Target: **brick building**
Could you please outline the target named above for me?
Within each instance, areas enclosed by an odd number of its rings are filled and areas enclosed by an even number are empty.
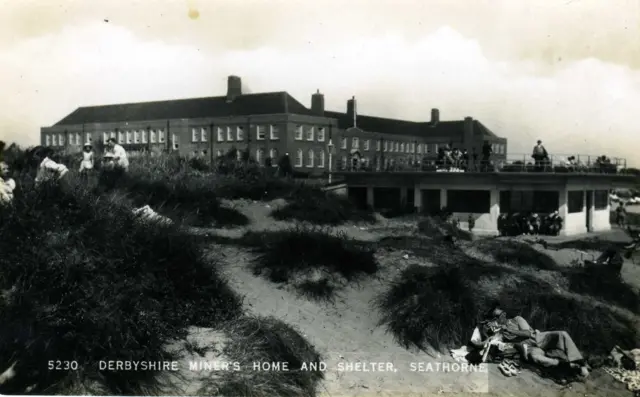
[[[330,142],[333,146],[333,170],[343,168],[355,160],[378,170],[391,164],[406,164],[434,156],[440,145],[448,145],[480,153],[484,140],[491,141],[496,159],[504,159],[506,155],[506,139],[496,136],[480,122],[469,117],[458,121],[441,121],[437,109],[431,109],[431,120],[427,122],[404,121],[357,114],[355,97],[347,101],[347,111],[343,113],[324,110],[324,95],[318,92],[312,95],[310,109],[305,106],[286,92],[243,94],[241,80],[236,76],[229,76],[226,96],[86,107],[80,107],[53,126],[41,128],[41,144],[59,148],[71,153],[81,151],[84,142],[91,142],[97,151],[101,151],[107,139],[114,136],[131,154],[144,151],[155,152],[176,152],[186,156],[203,156],[211,160],[232,149],[247,150],[262,164],[270,157],[274,164],[285,153],[289,153],[293,166],[299,171],[321,173],[328,169]]]

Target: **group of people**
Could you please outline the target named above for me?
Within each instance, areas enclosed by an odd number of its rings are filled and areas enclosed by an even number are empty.
[[[49,147],[38,146],[27,152],[27,166],[38,168],[34,182],[36,187],[47,181],[62,181],[69,172],[67,165],[54,161],[54,150]],[[107,149],[103,157],[103,169],[108,170],[117,170],[127,173],[129,166],[128,156],[125,149],[112,138],[107,141]],[[0,205],[9,205],[13,202],[16,183],[11,174],[8,164],[0,160]],[[94,169],[95,159],[91,144],[84,144],[79,171],[80,175],[86,175]],[[171,220],[158,214],[147,205],[131,211],[139,218],[146,221],[156,221],[164,223],[172,223]]]
[[[486,361],[497,356],[506,356],[519,354],[522,360],[544,368],[558,368],[563,366],[568,369],[572,370],[581,377],[586,377],[590,374],[587,363],[570,335],[565,331],[542,331],[532,328],[526,320],[519,316],[508,318],[507,313],[495,304],[483,317],[472,333],[468,346],[467,360],[473,363]],[[512,365],[503,365],[498,368],[506,375],[513,375],[516,370]]]
[[[545,216],[533,212],[500,214],[498,218],[497,225],[501,236],[536,235],[549,235],[553,236],[558,235],[562,228],[563,220],[558,211]]]
[[[484,141],[482,148],[482,155],[480,163],[478,165],[478,155],[474,147],[470,154],[466,148],[461,150],[455,147],[452,149],[450,145],[445,145],[438,149],[436,164],[439,169],[447,169],[467,171],[485,171],[489,170],[491,163],[491,157],[493,153],[493,149],[491,143],[488,141]]]

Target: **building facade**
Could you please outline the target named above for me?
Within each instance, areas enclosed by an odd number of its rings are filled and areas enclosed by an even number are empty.
[[[306,107],[286,92],[243,94],[241,80],[236,76],[229,76],[226,96],[112,105],[79,108],[54,125],[41,128],[41,144],[63,150],[70,153],[80,152],[84,143],[91,143],[98,152],[102,151],[107,140],[113,137],[133,155],[140,152],[176,152],[184,156],[200,156],[212,160],[232,149],[247,150],[258,162],[264,164],[269,157],[274,165],[283,154],[289,154],[293,166],[298,171],[320,174],[332,169],[346,168],[355,161],[373,169],[382,169],[391,165],[415,164],[425,158],[433,157],[443,145],[479,153],[485,140],[492,143],[495,160],[506,159],[507,139],[496,136],[480,122],[469,117],[459,121],[440,121],[438,109],[431,110],[431,120],[427,122],[405,121],[361,115],[356,112],[356,99],[347,100],[347,112],[325,111],[323,94],[317,92],[311,96],[311,108]]]
[[[498,236],[498,219],[500,215],[517,212],[547,214],[557,211],[563,221],[560,235],[576,235],[585,233],[611,230],[609,192],[617,187],[629,188],[636,182],[633,176],[620,174],[558,173],[525,172],[519,173],[498,172],[470,173],[414,173],[404,172],[388,173],[344,172],[339,174],[344,177],[348,193],[354,200],[377,210],[404,206],[413,207],[417,212],[433,213],[446,206],[463,224],[471,216],[475,221],[474,233]]]

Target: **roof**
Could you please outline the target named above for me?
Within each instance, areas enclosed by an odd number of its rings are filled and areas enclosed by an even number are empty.
[[[132,103],[85,107],[79,108],[55,124],[56,126],[92,123],[111,123],[156,120],[240,116],[275,114],[317,115],[286,92],[272,92],[270,93],[242,94],[229,103],[226,96],[224,96]],[[362,115],[357,115],[357,127],[368,132],[412,136],[423,136],[448,137],[464,132],[464,121],[441,121],[434,125],[429,122],[418,122]],[[344,129],[352,127],[352,120],[346,113],[325,111],[323,116],[338,120],[338,127]],[[488,137],[497,138],[495,134],[478,121],[474,119],[474,132]]]
[[[297,114],[310,115],[311,111],[286,92],[246,94],[238,96],[230,103],[225,96],[171,100],[84,107],[80,107],[54,125],[67,125],[91,123],[127,122],[134,121],[191,118],[219,117],[293,113]]]
[[[430,122],[419,122],[377,117],[362,115],[357,115],[356,123],[358,128],[369,132],[390,134],[395,135],[426,136],[447,137],[464,132],[464,120],[450,121],[440,121],[434,125]],[[337,119],[339,128],[346,129],[353,126],[353,120],[345,113],[329,111],[325,111],[325,116]],[[482,134],[486,137],[497,138],[497,135],[492,132],[478,120],[474,120],[474,133],[478,135]]]

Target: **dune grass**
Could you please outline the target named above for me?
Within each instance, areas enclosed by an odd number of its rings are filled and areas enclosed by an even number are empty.
[[[275,283],[291,283],[297,291],[303,295],[320,299],[329,299],[336,290],[348,283],[355,282],[364,276],[375,274],[378,269],[378,264],[374,257],[374,250],[370,245],[352,239],[341,233],[333,233],[330,229],[314,226],[297,225],[286,230],[265,232],[247,232],[239,243],[251,248],[257,254],[250,267],[254,274],[263,276]]]
[[[241,371],[226,371],[218,378],[209,380],[201,391],[203,395],[245,396],[250,397],[269,397],[274,396],[295,397],[300,396],[311,397],[316,396],[317,385],[324,377],[324,373],[314,369],[306,370],[302,368],[303,363],[317,365],[323,358],[308,341],[294,328],[272,317],[244,317],[235,321],[229,322],[225,327],[225,333],[232,336],[231,341],[223,349],[223,355],[231,361],[239,363]],[[253,363],[287,363],[287,371],[259,371],[253,369]]]
[[[276,219],[281,220],[291,220],[307,222],[318,225],[330,225],[335,226],[349,222],[363,222],[372,223],[376,221],[372,210],[361,210],[347,198],[339,196],[333,193],[323,192],[319,187],[304,187],[287,196],[287,205],[272,212],[271,216]]]
[[[553,259],[533,249],[526,249],[518,243],[493,240],[481,241],[499,263],[491,263],[470,257],[461,249],[438,250],[442,245],[434,238],[411,243],[414,252],[430,260],[436,266],[430,267],[414,265],[407,268],[392,282],[391,286],[373,301],[381,315],[381,323],[402,346],[425,349],[431,346],[441,351],[466,344],[481,315],[496,301],[512,316],[521,315],[537,330],[567,330],[588,358],[601,360],[616,345],[632,348],[640,343],[640,330],[636,320],[608,305],[613,303],[636,312],[638,295],[622,282],[612,285],[588,279],[576,271],[557,266]],[[537,270],[550,272],[544,276],[536,274]],[[471,244],[477,249],[481,242]],[[398,245],[398,241],[386,241]],[[558,286],[567,286],[560,290]]]
[[[98,371],[97,360],[168,360],[173,357],[163,349],[169,341],[182,338],[188,325],[208,326],[235,318],[242,312],[240,299],[217,272],[215,264],[204,260],[199,245],[175,227],[141,223],[134,218],[125,200],[117,194],[100,196],[71,177],[61,184],[47,184],[38,189],[31,189],[28,180],[20,180],[21,192],[17,194],[12,207],[0,209],[0,239],[3,243],[0,267],[0,289],[4,290],[0,313],[0,366],[3,371],[15,362],[16,377],[0,387],[2,393],[23,393],[27,386],[35,385],[34,393],[63,393],[73,385],[89,382],[100,382],[112,394],[147,394],[157,387],[157,373],[140,371],[130,372]],[[47,368],[49,360],[75,360],[82,370],[51,371]]]

